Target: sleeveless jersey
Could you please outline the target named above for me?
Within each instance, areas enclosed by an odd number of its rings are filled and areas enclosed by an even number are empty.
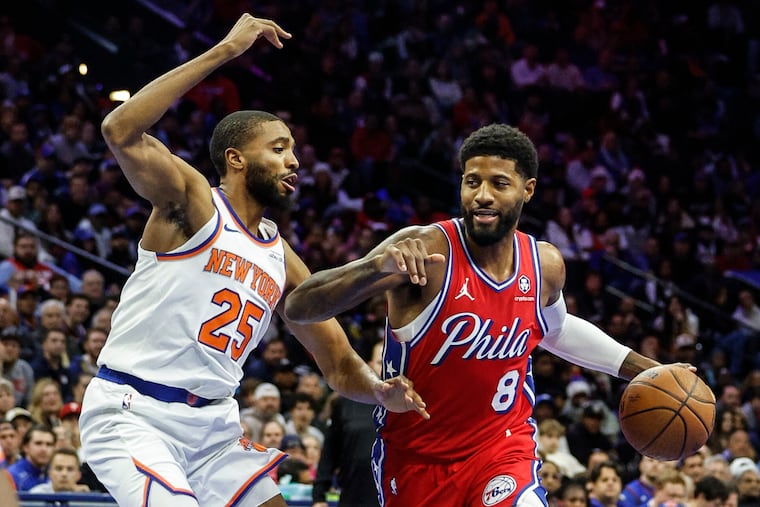
[[[426,403],[432,419],[425,421],[414,412],[390,413],[380,407],[374,412],[379,438],[373,453],[375,459],[387,450],[408,455],[409,459],[433,462],[459,460],[487,448],[499,454],[503,444],[518,458],[534,459],[535,455],[535,425],[531,418],[535,398],[529,356],[546,331],[540,305],[541,277],[535,238],[516,231],[514,238],[514,272],[507,281],[493,281],[472,259],[465,243],[463,221],[458,219],[434,224],[445,233],[449,246],[444,282],[438,295],[416,319],[397,331],[386,325],[383,371],[385,378],[403,374],[410,378]]]
[[[263,218],[259,230],[265,240],[246,228],[220,190],[215,188],[211,193],[216,210],[213,217],[189,240],[179,248],[167,253],[153,253],[138,246],[138,260],[134,271],[124,286],[119,304],[113,315],[111,331],[97,363],[163,385],[183,388],[198,396],[215,399],[233,395],[243,374],[242,366],[250,352],[257,346],[267,329],[273,312],[282,294],[286,278],[284,245],[273,222]]]

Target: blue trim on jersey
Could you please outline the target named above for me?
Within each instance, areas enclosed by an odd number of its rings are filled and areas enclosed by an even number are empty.
[[[449,255],[447,261],[446,269],[441,290],[438,295],[433,309],[419,331],[412,338],[409,343],[409,347],[414,347],[426,334],[439,314],[441,309],[445,302],[450,289],[450,281],[452,277],[453,267],[453,261],[452,257],[453,247],[450,238],[446,231],[441,225],[437,223],[433,225],[442,231],[446,239],[449,246]]]
[[[469,262],[474,272],[488,285],[498,292],[508,288],[517,278],[520,267],[520,250],[518,241],[516,235],[513,235],[513,239],[514,269],[512,276],[504,282],[499,283],[493,280],[488,274],[483,271],[473,259],[466,244],[464,231],[463,218],[454,220],[461,245]]]
[[[384,466],[386,455],[385,448],[385,444],[382,438],[378,435],[373,444],[371,455],[371,465],[373,477],[376,487],[379,505],[384,506],[385,504],[384,491],[382,487]],[[378,408],[382,408],[380,405]]]
[[[534,271],[536,279],[536,317],[542,331],[542,337],[548,332],[548,326],[543,315],[541,303],[542,275],[536,239],[532,236],[528,235],[530,242],[533,261]]]
[[[105,366],[101,366],[97,372],[96,377],[121,385],[129,385],[141,394],[166,403],[182,403],[194,407],[202,407],[210,404],[216,401],[197,396],[182,388],[173,387],[144,380],[129,374],[113,370]]]
[[[221,224],[221,214],[214,203],[216,214],[217,222],[212,233],[200,244],[197,246],[188,250],[179,251],[168,253],[160,253],[156,252],[156,258],[159,260],[171,260],[177,257],[187,257],[206,249],[218,235]]]
[[[526,374],[525,379],[523,383],[523,392],[528,398],[530,402],[532,407],[534,407],[536,398],[535,389],[534,383],[532,375],[532,356],[528,356]]]
[[[262,238],[250,231],[239,217],[223,192],[217,186],[213,189],[225,205],[232,218],[244,234],[257,243],[263,246],[273,246],[279,238],[279,233],[278,229],[273,237],[267,239]]]
[[[548,505],[546,498],[546,491],[541,484],[538,475],[538,471],[541,465],[540,460],[534,460],[531,467],[532,473],[531,472],[532,480],[523,489],[519,491],[515,498],[515,504],[518,505],[521,503],[520,498],[527,494],[534,493],[542,501],[544,505]],[[534,443],[536,439],[537,427],[532,423],[534,430]],[[535,453],[535,447],[534,449],[534,455]]]

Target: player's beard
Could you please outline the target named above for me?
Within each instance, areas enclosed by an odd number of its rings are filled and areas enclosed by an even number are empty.
[[[275,175],[269,176],[267,168],[261,164],[252,161],[247,164],[246,171],[246,187],[248,192],[251,197],[264,207],[277,209],[283,211],[287,211],[292,208],[293,202],[289,195],[281,193],[279,186],[279,180]]]
[[[504,239],[516,225],[522,212],[523,203],[521,200],[511,209],[505,214],[499,214],[499,218],[495,225],[491,226],[480,226],[475,223],[474,219],[474,215],[472,211],[468,212],[462,208],[462,212],[467,236],[477,245],[483,247],[494,245]]]

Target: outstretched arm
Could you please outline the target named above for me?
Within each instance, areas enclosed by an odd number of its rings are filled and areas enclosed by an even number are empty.
[[[646,357],[621,344],[596,326],[585,320],[567,313],[561,289],[565,281],[565,268],[561,253],[549,243],[540,242],[539,247],[544,287],[545,306],[543,312],[549,329],[541,343],[541,347],[572,363],[591,369],[629,380],[642,371],[660,364],[656,361]]]
[[[439,264],[445,262],[445,257],[439,253],[428,253],[428,244],[425,237],[430,234],[430,228],[420,227],[408,227],[392,235],[362,258],[339,267],[314,273],[291,293],[286,301],[285,312],[290,320],[301,323],[318,322],[337,315],[372,297],[405,283],[409,283],[425,286],[428,281],[427,268],[432,264]]]
[[[401,376],[383,382],[366,362],[365,363],[351,346],[345,333],[336,319],[332,318],[314,323],[301,323],[291,320],[283,311],[282,300],[277,309],[289,329],[312,355],[330,387],[341,395],[359,402],[382,405],[392,412],[418,411],[423,417],[428,418],[424,403],[414,389],[411,381]],[[302,283],[311,274],[303,262],[286,243],[287,284],[283,300],[287,302],[292,296],[292,288]]]

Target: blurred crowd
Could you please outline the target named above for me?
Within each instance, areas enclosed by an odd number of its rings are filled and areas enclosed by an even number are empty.
[[[540,160],[537,195],[526,208],[519,228],[559,247],[567,262],[566,298],[569,310],[599,325],[619,341],[657,360],[691,362],[719,399],[716,430],[701,454],[706,476],[709,462],[726,461],[719,480],[735,493],[747,458],[756,466],[760,447],[760,314],[758,284],[738,282],[735,274],[753,276],[760,264],[760,2],[723,0],[668,2],[621,0],[481,0],[477,2],[361,0],[156,2],[174,14],[178,27],[137,6],[92,11],[90,27],[116,47],[116,54],[95,50],[69,22],[54,30],[36,30],[21,7],[0,10],[0,357],[4,381],[0,383],[0,440],[8,467],[22,461],[42,485],[54,448],[79,449],[76,417],[83,392],[94,373],[121,287],[136,260],[136,245],[150,210],[129,185],[99,134],[100,120],[116,105],[108,93],[119,86],[133,92],[153,77],[189,59],[220,38],[243,11],[274,19],[294,35],[282,51],[261,44],[194,87],[150,132],[214,182],[216,178],[207,149],[212,127],[225,115],[240,108],[274,111],[291,126],[300,164],[295,209],[274,216],[284,236],[314,271],[359,258],[395,229],[458,215],[458,146],[473,129],[496,121],[518,126],[536,143]],[[539,350],[532,361],[539,402],[535,416],[558,445],[541,444],[562,485],[577,475],[613,472],[594,463],[612,461],[623,486],[641,475],[649,491],[668,473],[643,471],[648,465],[623,440],[614,414],[624,382],[575,367]],[[312,361],[279,321],[273,323],[266,341],[247,361],[239,398],[247,437],[288,451],[297,463],[284,465],[291,483],[314,480],[334,400]],[[368,358],[383,332],[385,303],[376,299],[340,316],[352,342]],[[684,482],[693,499],[703,477],[695,474]],[[66,17],[64,4],[39,2],[54,13]],[[101,488],[85,467],[81,484]],[[671,464],[681,478],[688,474],[685,462]]]

